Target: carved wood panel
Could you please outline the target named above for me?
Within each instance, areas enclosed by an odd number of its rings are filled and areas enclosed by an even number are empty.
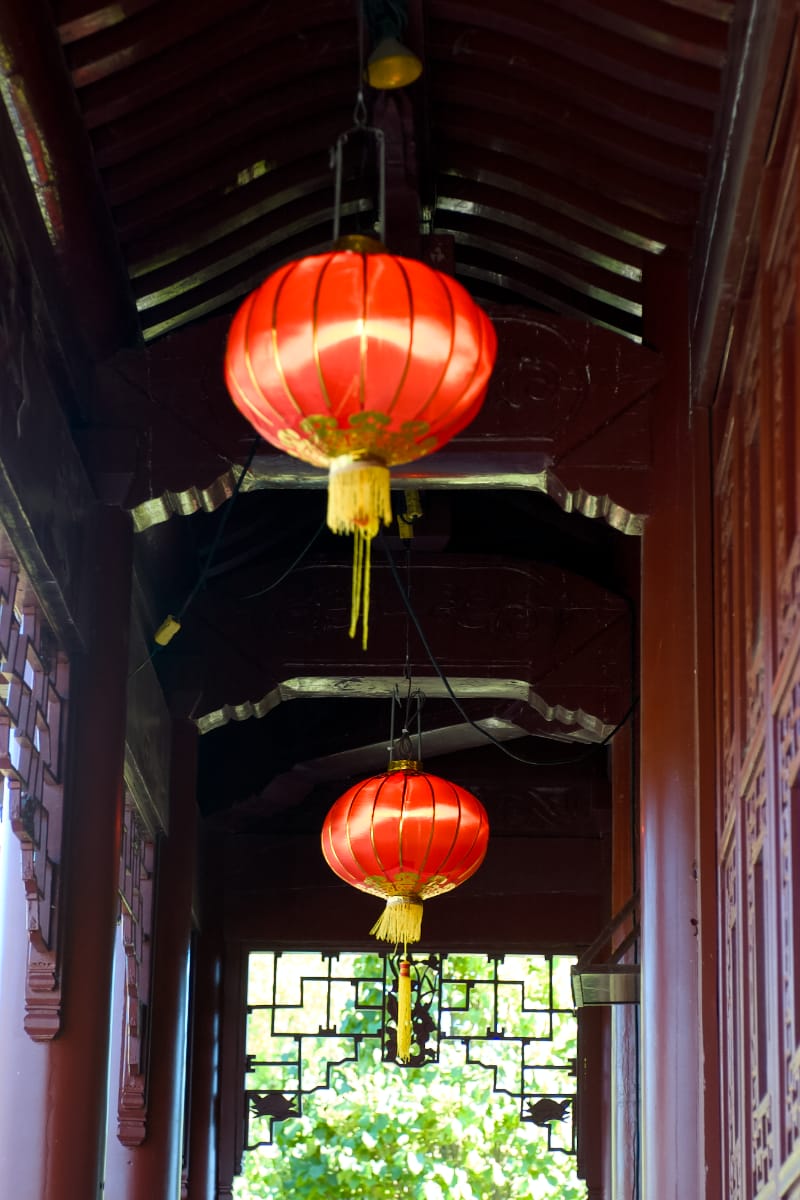
[[[800,381],[797,345],[798,224],[800,129],[793,101],[782,111],[763,188],[755,241],[759,251],[734,315],[730,349],[715,407],[715,642],[717,650],[717,722],[720,958],[724,1200],[777,1200],[796,1195],[800,1177],[800,789],[800,541],[799,486]]]
[[[786,1158],[800,1146],[800,975],[796,972],[800,961],[800,789],[798,777],[800,769],[800,682],[795,682],[787,695],[778,717],[779,783],[779,867],[780,909],[779,930],[781,945],[780,959],[782,975],[781,1005],[782,1019],[781,1075],[786,1099],[783,1153]]]
[[[757,1195],[771,1177],[774,1167],[773,1103],[769,1085],[769,1043],[771,1039],[768,971],[772,968],[769,890],[769,881],[771,877],[769,813],[767,799],[765,765],[760,761],[752,773],[744,798],[744,815],[746,844],[747,964],[749,1027],[751,1134],[751,1166],[752,1194]]]
[[[11,827],[21,843],[23,879],[27,903],[28,952],[24,1028],[35,1041],[48,1040],[58,1033],[61,1020],[61,987],[58,952],[59,882],[62,836],[64,742],[69,673],[68,660],[57,646],[36,599],[14,560],[0,559],[0,774],[3,779],[3,801],[9,804]]]
[[[723,839],[735,814],[738,789],[739,764],[738,737],[735,716],[735,654],[736,632],[733,614],[737,610],[734,602],[735,574],[733,557],[734,547],[735,481],[734,469],[733,438],[729,432],[717,473],[717,531],[716,564],[717,592],[721,612],[731,614],[730,619],[717,622],[716,632],[717,650],[717,683],[720,730],[719,753],[719,775],[721,782],[721,803],[719,807],[720,834]]]
[[[722,879],[721,901],[722,905],[721,975],[723,1020],[722,1057],[722,1094],[724,1099],[725,1121],[723,1128],[724,1147],[723,1164],[726,1172],[727,1194],[728,1200],[742,1200],[741,1164],[743,1157],[742,1100],[743,1096],[742,1081],[744,1046],[741,1028],[742,999],[740,990],[741,976],[740,967],[742,952],[741,948],[739,845],[733,839],[721,867]]]
[[[122,836],[119,889],[121,930],[125,957],[125,980],[118,1108],[118,1138],[125,1146],[139,1145],[145,1139],[147,1124],[147,1081],[151,971],[151,952],[153,939],[155,844],[141,820],[131,799],[126,797]]]

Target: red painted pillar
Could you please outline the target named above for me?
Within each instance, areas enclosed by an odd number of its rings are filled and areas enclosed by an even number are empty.
[[[638,1142],[639,1104],[639,1010],[636,1004],[621,1004],[610,1007],[610,1094],[609,1167],[611,1178],[608,1196],[628,1199],[635,1197],[639,1163]],[[635,777],[636,721],[636,717],[615,735],[612,745],[611,765],[613,832],[612,855],[612,912],[619,912],[638,888],[637,868],[639,827],[636,806]],[[632,929],[631,923],[626,923],[615,939],[615,949]],[[638,961],[638,949],[629,951],[622,961],[627,963]]]
[[[713,753],[712,729],[699,730],[700,690],[713,684],[698,673],[698,643],[711,645],[712,631],[698,604],[709,584],[710,544],[702,544],[703,526],[696,521],[696,505],[707,505],[707,496],[695,494],[702,472],[695,479],[692,418],[688,390],[687,280],[682,262],[656,259],[648,279],[653,321],[646,331],[648,340],[665,354],[666,375],[653,408],[655,506],[643,538],[641,634],[641,884],[642,952],[641,1047],[642,1064],[642,1196],[650,1200],[677,1200],[706,1197],[704,1071],[701,1025],[702,1002],[698,930],[699,896],[698,804],[714,805],[713,794],[699,795],[708,780],[704,759]]]
[[[578,1065],[577,1106],[579,1135],[577,1151],[577,1166],[579,1178],[586,1182],[587,1200],[611,1200],[610,1123],[610,1034],[611,1020],[609,1008],[601,1006],[587,1006],[578,1011]]]
[[[147,1135],[143,1144],[131,1150],[126,1200],[174,1200],[180,1194],[187,1017],[188,972],[197,840],[196,793],[196,729],[189,721],[176,721],[173,726],[171,761],[169,834],[159,843],[155,930]]]
[[[191,1077],[192,1081],[189,1120],[189,1153],[188,1200],[216,1200],[216,1190],[219,1126],[219,1102],[222,950],[223,944],[221,915],[217,899],[209,894],[205,898],[195,966]],[[222,866],[209,844],[204,855],[203,877],[219,881],[222,876]]]
[[[73,661],[71,676],[71,754],[65,808],[62,885],[64,902],[62,933],[63,991],[62,1030],[48,1046],[47,1120],[41,1131],[46,1200],[74,1200],[98,1196],[102,1177],[107,1094],[110,996],[119,868],[125,732],[132,529],[129,516],[119,510],[97,509],[95,537],[84,567],[92,614],[85,625],[88,647],[85,659]],[[27,1186],[13,1188],[4,1180],[9,1196],[34,1196]]]

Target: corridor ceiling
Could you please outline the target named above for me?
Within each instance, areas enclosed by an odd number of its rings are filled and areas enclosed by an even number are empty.
[[[480,299],[516,303],[583,318],[638,337],[642,327],[642,274],[648,256],[670,250],[689,252],[708,171],[733,4],[724,0],[502,0],[494,4],[411,0],[406,41],[424,63],[422,78],[399,95],[366,91],[370,118],[387,132],[390,176],[389,240],[404,241],[421,232],[452,237],[455,274]],[[145,339],[158,337],[234,304],[282,260],[324,250],[330,242],[333,192],[328,156],[336,137],[351,126],[358,80],[358,24],[355,6],[346,0],[300,0],[292,4],[230,0],[137,0],[99,6],[82,0],[53,0],[53,18],[131,285]],[[375,219],[373,178],[364,170],[348,181],[344,199],[348,225],[368,225]]]
[[[0,84],[25,167],[21,173],[63,267],[62,346],[76,328],[91,368],[92,386],[65,384],[65,407],[98,498],[131,509],[137,531],[137,598],[148,638],[168,612],[181,613],[182,631],[162,650],[143,637],[132,646],[131,697],[145,687],[150,656],[175,713],[195,719],[202,733],[199,797],[203,811],[222,830],[317,829],[326,806],[352,779],[383,766],[393,683],[423,685],[426,762],[482,795],[499,835],[605,842],[611,816],[605,740],[635,709],[638,537],[648,508],[652,400],[665,364],[648,331],[648,271],[659,258],[687,262],[712,217],[724,148],[717,134],[726,95],[726,57],[748,3],[703,0],[409,0],[405,42],[423,62],[422,78],[401,92],[364,91],[367,117],[387,138],[387,245],[450,270],[490,313],[498,331],[500,355],[485,407],[476,424],[435,456],[396,472],[395,510],[403,511],[406,488],[420,489],[423,509],[409,553],[393,528],[385,539],[434,656],[463,704],[456,710],[403,605],[383,546],[375,547],[370,645],[366,653],[347,637],[350,544],[324,531],[324,477],[255,440],[225,395],[221,367],[227,326],[240,300],[283,261],[329,248],[334,214],[330,148],[353,124],[359,77],[359,16],[352,0],[120,0],[9,0],[0,7]],[[347,145],[341,230],[373,232],[376,218],[374,162],[355,136]],[[532,767],[505,757],[468,720],[481,723]]]

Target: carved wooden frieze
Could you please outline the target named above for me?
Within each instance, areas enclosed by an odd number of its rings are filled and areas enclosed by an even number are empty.
[[[63,761],[69,673],[68,660],[57,646],[31,590],[12,558],[0,559],[0,763],[5,801],[10,805],[11,827],[20,841],[29,938],[26,983],[24,1028],[35,1041],[47,1040],[59,1033],[61,1018],[61,986],[58,952],[60,906],[59,869],[61,858],[63,806]]]
[[[125,980],[118,1110],[118,1138],[125,1145],[134,1146],[143,1143],[147,1129],[149,1015],[151,979],[151,950],[153,941],[155,845],[138,815],[131,799],[126,797],[122,838],[119,888],[121,932],[125,956]]]
[[[547,493],[567,509],[602,518],[628,533],[640,533],[643,514],[649,510],[650,406],[663,369],[660,355],[598,326],[521,308],[494,306],[489,310],[498,333],[498,358],[483,410],[467,429],[435,455],[420,460],[411,468],[417,486],[523,486]],[[253,431],[234,409],[223,386],[221,367],[229,318],[225,317],[187,328],[148,347],[123,352],[98,369],[92,424],[81,440],[85,461],[101,497],[131,509],[140,530],[172,515],[214,509],[232,493],[237,468],[246,461],[253,442]],[[261,445],[243,486],[245,491],[268,487],[324,487],[326,475],[266,445]],[[399,466],[393,475],[402,482],[405,468]]]

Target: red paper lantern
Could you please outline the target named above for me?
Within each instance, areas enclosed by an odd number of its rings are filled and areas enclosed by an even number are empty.
[[[496,335],[489,319],[454,279],[416,260],[390,255],[378,242],[354,237],[344,247],[289,263],[276,271],[243,302],[230,327],[225,362],[226,383],[235,404],[265,440],[294,456],[329,471],[328,523],[335,532],[354,532],[357,581],[351,635],[355,632],[363,570],[367,606],[369,544],[382,522],[390,523],[389,467],[431,454],[469,424],[482,404],[496,352]]]
[[[402,1061],[410,1061],[412,1040],[410,967],[406,947],[420,938],[423,899],[445,893],[467,880],[481,865],[487,849],[489,825],[485,808],[474,795],[453,783],[422,771],[412,759],[389,763],[389,769],[350,788],[337,800],[323,821],[322,850],[330,868],[345,881],[363,891],[386,899],[385,910],[371,931],[376,937],[404,947],[397,987],[397,1057]]]
[[[387,899],[386,910],[371,931],[377,938],[404,945],[420,940],[422,901],[453,889],[470,877],[482,863],[488,843],[489,824],[485,808],[475,796],[458,785],[420,770],[415,763],[405,762],[350,788],[337,800],[325,818],[322,833],[322,851],[332,871],[359,890]]]

